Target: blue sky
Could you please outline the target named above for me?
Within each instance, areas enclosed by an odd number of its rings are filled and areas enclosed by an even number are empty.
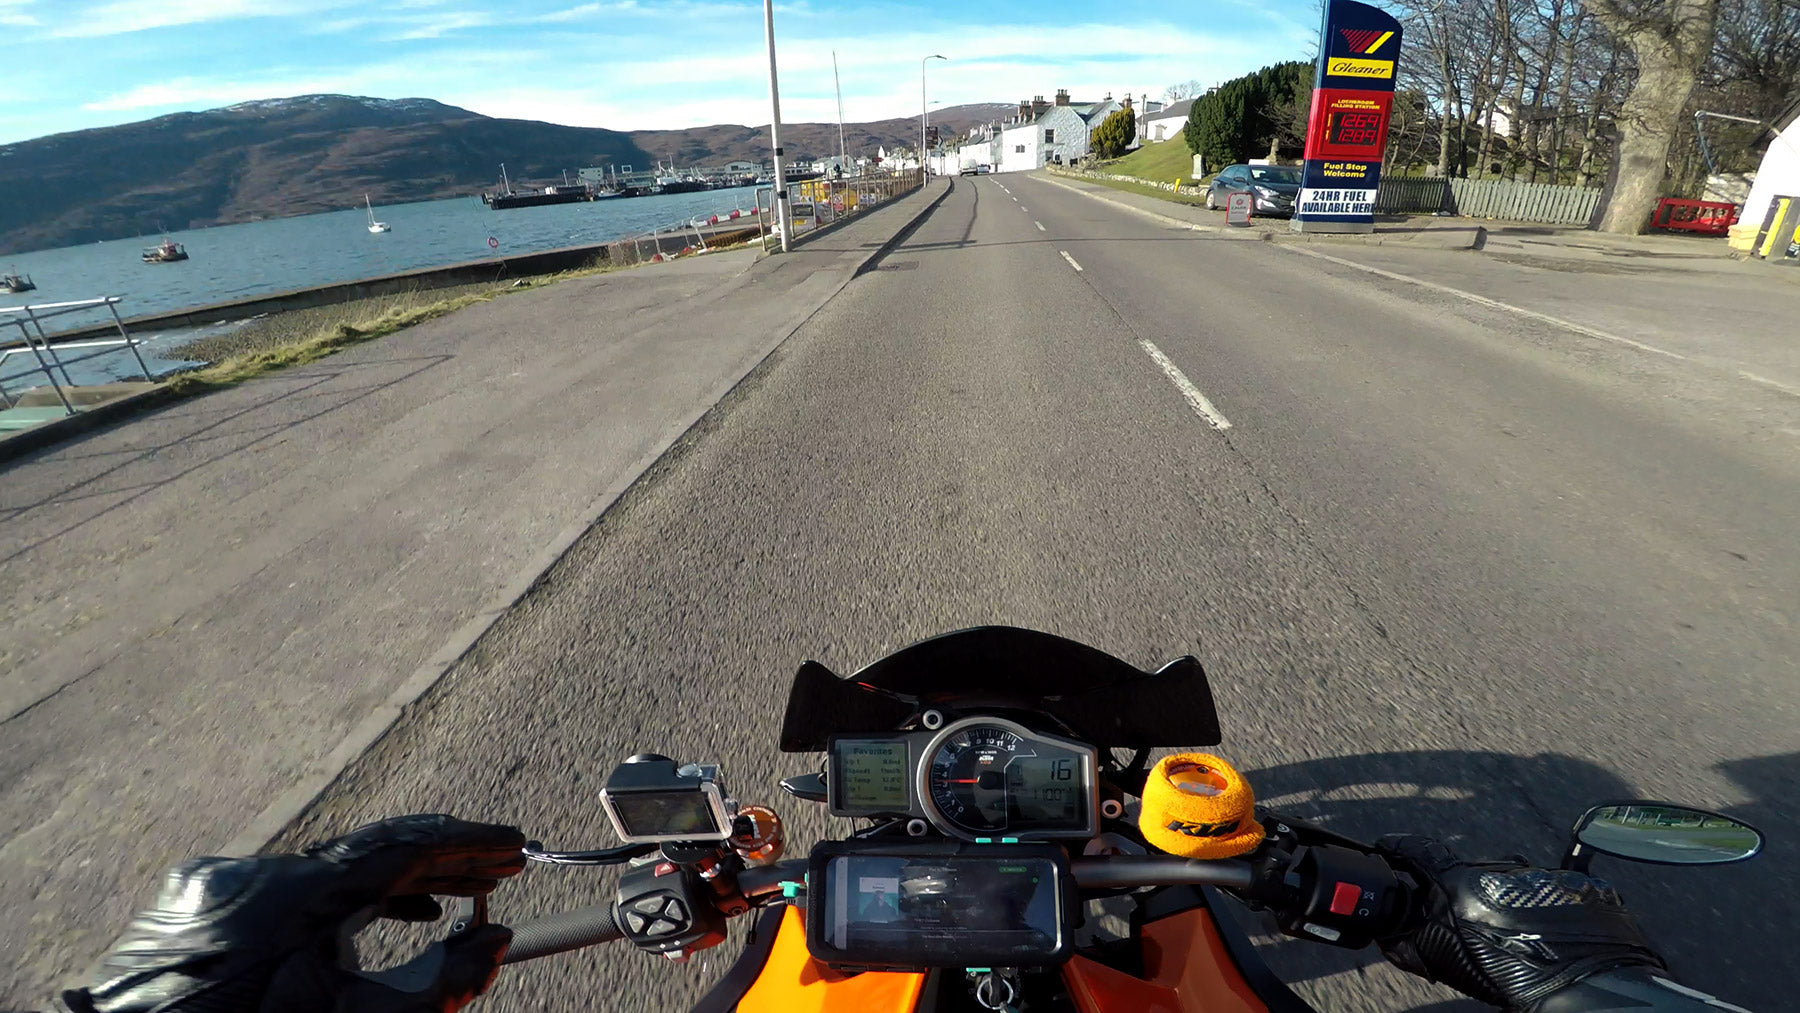
[[[654,129],[769,121],[761,0],[0,0],[0,30],[11,67],[0,83],[0,143],[248,100],[320,92],[435,99],[486,114],[619,129]],[[784,121],[835,120],[831,54],[838,51],[847,121],[915,115],[919,108],[919,60],[928,53],[945,53],[949,63],[932,62],[929,81],[933,104],[1012,101],[1068,86],[1079,99],[1111,92],[1156,93],[1177,80],[1217,82],[1281,59],[1305,58],[1316,28],[1315,0],[1210,0],[1201,4],[917,0],[912,2],[788,0],[776,8]]]

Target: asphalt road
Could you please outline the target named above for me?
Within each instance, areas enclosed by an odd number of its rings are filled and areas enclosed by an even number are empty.
[[[611,839],[593,793],[612,764],[641,749],[721,763],[739,798],[774,802],[803,847],[826,823],[775,788],[778,777],[813,769],[815,757],[778,755],[774,745],[788,676],[803,658],[850,670],[919,637],[985,621],[1034,626],[1087,641],[1145,667],[1191,651],[1210,671],[1227,739],[1219,749],[1246,770],[1260,797],[1365,836],[1403,830],[1445,835],[1470,852],[1524,851],[1546,862],[1585,803],[1643,795],[1670,797],[1743,815],[1772,834],[1766,855],[1747,865],[1697,871],[1605,864],[1686,980],[1756,1009],[1781,1009],[1796,973],[1793,882],[1800,741],[1795,687],[1800,400],[1717,371],[1569,333],[1272,246],[1167,228],[1039,180],[965,179],[909,240],[815,315],[666,456],[382,743],[351,769],[287,839],[312,838],[374,816],[427,809],[516,822],[554,846],[601,846]],[[507,970],[486,1009],[678,1009],[720,974],[718,955],[682,967],[615,947]],[[1325,1010],[1475,1009],[1363,955],[1284,942],[1270,958]],[[603,899],[608,880],[592,871],[537,869],[495,902],[501,920]]]

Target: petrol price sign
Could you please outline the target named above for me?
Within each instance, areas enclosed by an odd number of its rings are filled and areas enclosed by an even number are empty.
[[[1301,189],[1295,206],[1294,227],[1297,231],[1371,231],[1402,34],[1398,21],[1377,8],[1354,0],[1328,0],[1321,29],[1321,42],[1309,119]]]

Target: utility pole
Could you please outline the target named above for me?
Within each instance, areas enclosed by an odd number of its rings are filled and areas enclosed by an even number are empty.
[[[921,105],[922,111],[920,157],[921,180],[924,178],[926,162],[926,138],[928,126],[928,105],[926,95],[926,67],[930,59],[948,60],[946,56],[934,54],[923,58],[921,62]]]
[[[791,218],[787,198],[782,147],[780,137],[780,113],[775,36],[773,22],[772,0],[764,0],[765,25],[769,60],[769,85],[772,111],[771,140],[773,155],[774,187],[774,209],[782,253],[790,252]]]
[[[844,119],[841,94],[841,81],[839,77],[836,54],[834,49],[833,54],[834,76],[834,86],[836,91],[838,118],[838,129],[840,144],[840,154],[839,171],[841,175],[844,171],[844,165],[847,160],[844,129]]]

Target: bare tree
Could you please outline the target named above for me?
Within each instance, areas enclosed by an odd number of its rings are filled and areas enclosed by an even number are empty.
[[[1172,103],[1199,96],[1204,92],[1204,86],[1197,79],[1191,79],[1186,81],[1172,84],[1165,89],[1163,97],[1166,102]]]
[[[1598,228],[1604,231],[1637,235],[1644,231],[1660,194],[1671,147],[1687,104],[1712,53],[1719,0],[1587,0],[1594,18],[1632,52],[1638,73],[1623,102],[1617,123],[1618,139],[1615,152],[1615,184]]]

